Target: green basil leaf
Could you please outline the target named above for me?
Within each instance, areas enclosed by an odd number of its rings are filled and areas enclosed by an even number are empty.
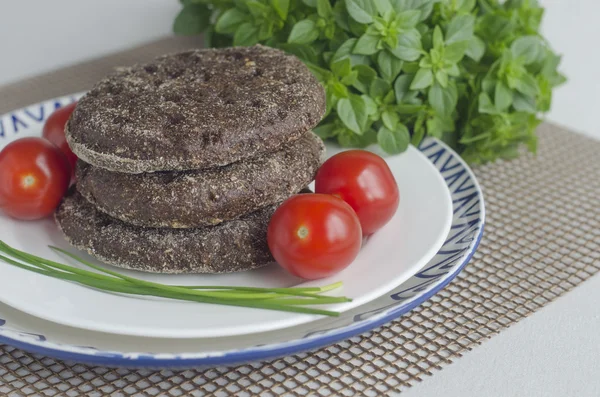
[[[447,88],[444,89],[440,84],[436,83],[430,87],[428,94],[428,102],[438,115],[443,116],[449,116],[455,110],[457,102],[458,96],[457,90],[455,84],[449,84]]]
[[[333,77],[333,74],[328,70],[311,63],[306,63],[307,66],[312,73],[316,76],[319,81],[324,82],[328,81],[329,80]]]
[[[410,90],[410,86],[415,75],[407,74],[403,74],[397,78],[394,84],[394,89],[396,100],[399,103],[403,102],[403,100]]]
[[[486,15],[485,15],[478,20],[478,34],[487,42],[505,41],[517,28],[515,24],[509,19],[497,13],[491,13]]]
[[[511,45],[510,49],[512,54],[514,58],[518,58],[522,60],[523,64],[528,65],[533,63],[537,61],[545,55],[545,49],[540,39],[536,36],[523,36],[516,39]]]
[[[557,71],[557,69],[561,59],[561,57],[554,54],[549,50],[548,53],[541,67],[540,74],[547,79],[551,86],[554,87],[564,83],[566,80],[565,76],[564,76]]]
[[[386,21],[382,18],[378,17],[374,17],[374,22],[370,25],[369,25],[367,29],[367,33],[370,33],[376,35],[384,35],[386,30]]]
[[[493,74],[489,74],[489,75],[485,77],[482,81],[482,87],[483,91],[489,95],[493,95],[497,81]]]
[[[354,85],[357,80],[358,76],[358,72],[354,71],[353,71],[347,75],[343,77],[342,77],[340,81],[345,85],[351,86]]]
[[[442,138],[444,130],[442,120],[438,117],[435,117],[427,119],[426,124],[427,130],[427,134],[432,137],[438,138],[438,139]]]
[[[452,64],[452,65],[444,69],[449,76],[457,77],[460,76],[460,70],[457,64]]]
[[[518,92],[515,92],[513,98],[513,102],[512,104],[516,111],[523,112],[531,113],[532,114],[536,114],[537,112],[535,101],[533,98],[529,98]]]
[[[446,88],[448,85],[448,75],[445,70],[441,69],[437,71],[436,70],[435,77],[436,79],[439,84],[444,88]]]
[[[188,4],[182,9],[175,19],[173,26],[174,33],[181,35],[195,35],[204,32],[208,26],[211,12],[204,4]]]
[[[351,32],[350,24],[350,20],[352,20],[346,11],[345,8],[344,2],[341,1],[337,1],[334,6],[333,18],[337,26],[338,26],[346,32]]]
[[[357,40],[356,38],[352,38],[347,40],[343,43],[343,44],[339,46],[332,58],[330,62],[335,62],[347,57],[350,57],[353,49],[356,44]]]
[[[335,136],[336,128],[335,124],[333,123],[330,123],[326,124],[322,124],[312,129],[313,132],[318,136],[323,139],[331,138],[331,137]]]
[[[491,99],[490,98],[486,93],[483,92],[479,94],[478,100],[478,109],[480,113],[493,114],[497,114],[498,112],[496,108],[492,103]]]
[[[290,0],[270,0],[271,4],[279,16],[282,20],[286,20],[287,18],[288,13],[290,4]]]
[[[403,68],[402,69],[405,73],[410,74],[416,74],[420,67],[420,62],[404,62]]]
[[[417,30],[414,29],[398,35],[398,46],[394,49],[390,50],[391,53],[398,58],[405,61],[414,61],[418,60],[421,55],[423,50],[421,41],[421,37]]]
[[[409,89],[414,90],[418,90],[426,88],[430,86],[433,82],[433,73],[431,69],[419,69],[414,78]]]
[[[327,87],[326,90],[326,111],[323,117],[324,118],[328,116],[331,112],[332,110],[336,108],[339,98],[337,97],[329,87]]]
[[[457,63],[461,61],[464,56],[469,44],[469,41],[459,41],[461,42],[456,42],[446,46],[444,53],[444,59],[448,62],[453,63]]]
[[[404,62],[400,60],[387,51],[383,50],[385,51],[380,51],[377,57],[377,63],[379,71],[382,77],[388,82],[392,82],[400,72]]]
[[[329,18],[332,14],[333,16],[333,11],[329,0],[317,0],[317,11],[318,15],[324,18]]]
[[[389,83],[382,79],[377,77],[372,82],[369,89],[369,95],[373,98],[383,98],[390,91],[391,87]]]
[[[411,143],[413,146],[418,147],[425,135],[426,131],[423,125],[422,121],[418,120],[415,123],[413,130],[413,134],[411,139]]]
[[[248,19],[248,16],[237,8],[232,8],[223,13],[218,19],[215,26],[215,32],[222,34],[231,34],[235,33],[240,25]]]
[[[473,35],[475,18],[474,20],[473,15],[469,15],[459,14],[452,18],[448,26],[445,37],[447,45],[458,42],[463,41],[467,41],[471,39]]]
[[[441,51],[444,46],[444,42],[443,33],[439,25],[436,25],[433,32],[433,48],[439,51]]]
[[[552,87],[555,87],[565,83],[567,81],[567,77],[562,74],[557,72],[553,77],[549,79],[550,84],[551,82]]]
[[[540,73],[547,78],[549,78],[555,74],[560,63],[561,57],[550,52],[545,59]]]
[[[293,27],[288,38],[288,43],[309,44],[315,41],[319,36],[319,31],[314,21],[308,19],[304,19],[296,23]]]
[[[330,24],[326,25],[323,31],[323,33],[324,37],[332,42],[335,36],[336,32],[336,26],[333,24]]]
[[[381,115],[381,119],[384,126],[390,130],[394,130],[397,126],[400,120],[398,115],[396,112],[389,110],[385,110]]]
[[[303,0],[303,3],[310,7],[315,8],[317,7],[317,0]]]
[[[363,101],[365,102],[366,106],[367,115],[372,118],[376,120],[380,117],[377,115],[378,111],[378,106],[376,102],[370,97],[366,95],[362,95]]]
[[[513,93],[511,89],[503,82],[500,80],[496,83],[494,101],[496,108],[501,112],[506,112],[511,105],[513,101]]]
[[[485,44],[478,36],[473,36],[469,41],[466,50],[465,54],[472,59],[477,62],[479,62],[483,56],[485,52]]]
[[[351,61],[348,57],[338,61],[331,64],[331,69],[334,75],[335,76],[339,77],[343,77],[348,75],[352,72],[352,68]]]
[[[382,42],[383,42],[386,48],[391,50],[397,47],[398,43],[398,37],[396,36],[386,36],[382,38]]]
[[[335,62],[347,57],[350,58],[351,62],[353,66],[361,64],[368,65],[370,62],[369,57],[361,55],[352,54],[352,51],[355,46],[358,39],[352,38],[347,40],[342,44],[338,48],[332,58],[330,62]]]
[[[296,56],[306,63],[307,62],[314,64],[319,62],[317,53],[313,47],[309,45],[304,44],[290,43],[281,43],[276,46],[283,50]]]
[[[248,11],[249,13],[248,1],[244,0],[233,0],[234,6],[243,11]],[[229,3],[231,3],[231,0],[228,0]]]
[[[358,40],[355,45],[353,49],[353,54],[366,55],[371,55],[376,53],[379,51],[377,47],[379,42],[380,38],[379,36],[372,35],[368,33],[364,33]]]
[[[259,41],[267,40],[267,39],[271,38],[273,33],[274,27],[273,23],[264,23],[260,25],[258,35]]]
[[[515,81],[515,88],[524,95],[532,97],[536,96],[539,92],[539,88],[538,84],[536,80],[531,74],[525,73],[520,78]]]
[[[358,72],[358,76],[357,80],[353,85],[356,89],[360,91],[361,93],[368,94],[372,82],[377,76],[377,72],[369,66],[365,65],[358,65],[354,67],[354,70]]]
[[[410,135],[407,127],[403,124],[399,123],[393,131],[383,126],[377,131],[377,140],[382,149],[389,154],[397,154],[403,152],[407,149],[410,142]]]
[[[394,90],[390,89],[383,99],[383,103],[386,105],[389,105],[395,103],[395,94]]]
[[[363,135],[358,135],[348,129],[344,128],[344,129],[340,131],[337,137],[338,138],[338,142],[341,147],[358,148],[364,148],[368,146],[373,143],[377,142],[376,137],[376,133],[372,130],[367,130]]]
[[[252,46],[258,43],[258,33],[259,29],[251,23],[244,23],[239,26],[235,33],[233,43],[236,46]]]
[[[337,104],[337,112],[344,125],[355,133],[360,135],[365,132],[368,116],[367,111],[367,107],[362,97],[355,95],[350,95],[350,97],[340,99]]]
[[[418,64],[419,68],[433,68],[433,65],[432,60],[429,54],[425,54],[421,59]]]
[[[477,1],[475,0],[459,0],[456,5],[456,10],[460,12],[466,13],[470,13],[475,6]]]
[[[403,11],[398,13],[396,17],[396,22],[399,28],[404,30],[408,30],[414,28],[420,20],[421,15],[421,11],[417,10],[409,10]]]
[[[348,88],[343,84],[338,81],[332,80],[334,81],[330,81],[328,85],[328,89],[331,90],[334,95],[339,98],[344,98],[348,97],[349,93],[348,92]]]
[[[348,21],[349,33],[355,37],[359,37],[366,32],[368,26],[359,22],[355,21],[352,17],[348,17]]]
[[[422,105],[410,104],[401,104],[397,106],[396,105],[396,110],[399,114],[404,115],[413,115],[419,113],[422,109],[423,111],[423,107]]]
[[[246,6],[250,12],[254,17],[264,17],[268,15],[269,11],[269,7],[266,5],[258,1],[255,0],[245,1]]]
[[[368,24],[373,22],[373,17],[377,15],[377,11],[374,4],[372,0],[345,0],[346,8],[351,17],[357,22],[364,24]]]
[[[380,15],[385,15],[390,13],[393,9],[391,3],[387,0],[371,0],[374,2],[377,9]]]
[[[434,3],[439,0],[390,0],[391,3],[396,12],[402,12],[402,11],[418,9],[420,12],[420,21],[423,21],[428,18],[432,11]]]

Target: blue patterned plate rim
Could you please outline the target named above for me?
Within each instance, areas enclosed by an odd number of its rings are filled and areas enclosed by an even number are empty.
[[[110,366],[163,368],[170,367],[182,368],[204,366],[226,365],[270,359],[326,346],[373,329],[401,316],[426,301],[452,281],[471,259],[479,244],[483,233],[485,218],[485,207],[482,191],[473,173],[464,161],[444,143],[434,138],[426,138],[418,147],[428,157],[444,177],[452,196],[453,206],[453,221],[448,237],[436,255],[421,271],[386,295],[344,314],[344,324],[327,329],[314,330],[299,338],[287,341],[217,352],[185,353],[136,353],[113,351],[106,351],[89,346],[84,347],[50,341],[43,334],[43,329],[28,332],[11,329],[9,321],[4,321],[0,312],[0,343],[14,346],[23,350],[65,360]],[[54,99],[0,116],[0,139],[4,139],[6,132],[18,133],[19,127],[27,127],[25,117],[29,117],[30,121],[41,123],[44,119],[44,105],[51,101],[55,109],[78,98],[81,94]]]

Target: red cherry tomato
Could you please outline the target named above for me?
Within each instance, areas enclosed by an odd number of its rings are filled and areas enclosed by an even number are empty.
[[[72,152],[65,138],[65,126],[77,103],[72,103],[57,110],[49,116],[44,125],[42,133],[42,136],[60,149],[64,153],[68,160],[73,171],[75,170],[75,165],[78,157]]]
[[[362,234],[359,221],[355,213],[347,203],[333,196],[316,194],[299,194],[285,201],[274,213],[269,223],[267,239],[270,250],[277,263],[294,275],[307,279],[316,279],[333,275],[348,266],[356,257],[361,248]]]
[[[69,185],[71,174],[70,166],[64,154],[55,146],[43,138],[33,137],[17,140],[7,145],[0,153],[0,208],[9,215],[18,219],[27,220],[39,219],[51,215],[60,202]]]
[[[348,150],[335,155],[326,161],[318,171],[315,180],[315,193],[330,194],[340,197],[354,209],[360,220],[362,231],[365,236],[372,234],[385,225],[394,216],[399,204],[399,190],[393,175],[387,164],[380,156],[365,150]]]

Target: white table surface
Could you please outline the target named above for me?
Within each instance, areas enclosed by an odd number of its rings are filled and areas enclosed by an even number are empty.
[[[499,334],[402,395],[409,396],[440,396],[449,397],[488,396],[559,396],[600,397],[600,304],[600,276],[596,276],[531,316]],[[63,0],[1,0],[0,9],[0,85],[155,39],[170,34],[171,24],[180,4],[174,0],[105,0],[101,1]],[[555,49],[564,55],[562,69],[569,79],[568,84],[556,90],[552,110],[546,118],[581,132],[600,138],[600,52],[595,44],[600,36],[600,2],[596,0],[541,0],[547,8],[543,30]]]

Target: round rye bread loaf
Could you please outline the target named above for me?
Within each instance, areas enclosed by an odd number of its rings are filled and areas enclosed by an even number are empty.
[[[85,198],[101,211],[115,218],[134,225],[149,227],[190,228],[216,224],[237,218],[266,206],[281,202],[310,184],[323,160],[325,148],[320,138],[309,132],[279,151],[217,168],[193,171],[143,173],[139,174],[117,173],[79,162],[76,171],[77,189]]]
[[[70,244],[108,264],[124,268],[156,273],[224,273],[248,270],[264,266],[273,262],[267,243],[266,235],[269,220],[277,205],[268,206],[238,219],[222,223],[218,225],[192,229],[147,228],[134,226],[112,218],[98,210],[74,189],[65,197],[55,213],[56,222]]]
[[[200,49],[162,56],[151,62],[120,69],[98,82],[78,103],[66,127],[67,141],[74,153],[85,162],[94,166],[124,173],[190,170],[216,167],[277,150],[285,144],[297,139],[321,121],[326,106],[324,89],[304,64],[297,58],[276,49],[258,45],[251,47],[234,47],[219,49]]]

